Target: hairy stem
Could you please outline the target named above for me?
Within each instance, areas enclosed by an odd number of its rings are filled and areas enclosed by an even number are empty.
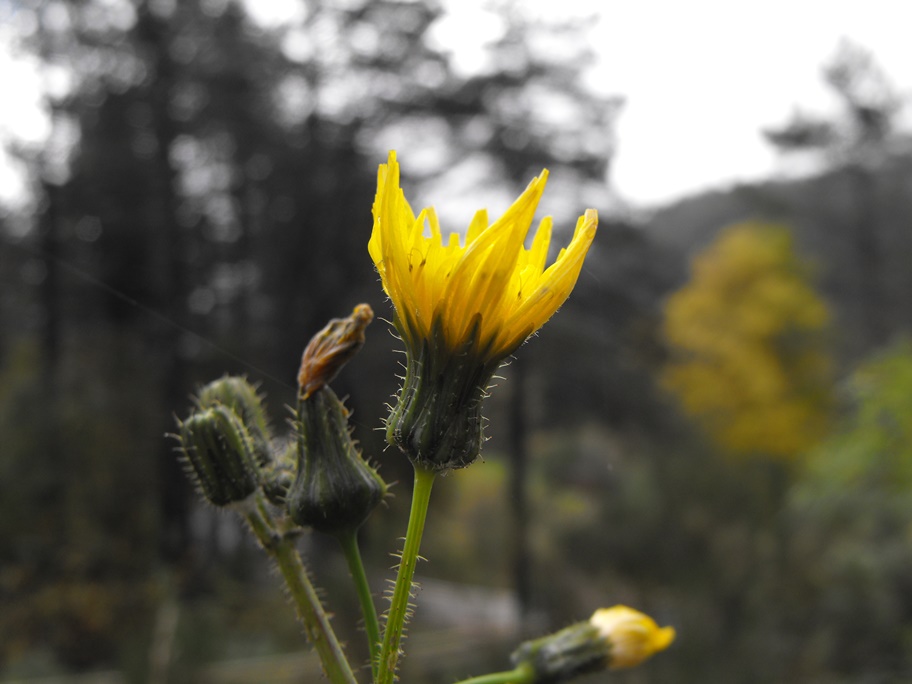
[[[357,684],[355,677],[330,624],[329,619],[325,612],[292,540],[277,533],[265,506],[258,505],[244,512],[246,519],[261,545],[275,560],[297,609],[299,618],[304,626],[306,635],[318,653],[326,676],[332,684]]]
[[[410,514],[404,546],[400,560],[397,577],[386,622],[376,682],[380,684],[392,684],[395,679],[403,630],[407,615],[413,579],[431,491],[436,475],[433,471],[415,465],[415,479]]]

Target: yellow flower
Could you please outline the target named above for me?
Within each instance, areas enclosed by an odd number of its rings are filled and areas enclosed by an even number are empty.
[[[413,347],[432,336],[435,323],[439,324],[443,342],[453,351],[477,335],[477,351],[488,360],[505,358],[554,314],[571,293],[597,228],[597,212],[591,209],[579,218],[572,241],[549,268],[545,268],[552,228],[551,217],[542,219],[529,250],[523,246],[548,177],[547,170],[535,178],[501,218],[489,226],[486,209],[478,211],[470,223],[464,242],[456,232],[449,235],[445,243],[434,207],[424,208],[416,218],[399,185],[399,169],[394,152],[390,152],[388,164],[379,167],[377,193],[373,209],[374,221],[369,250],[386,291],[395,306],[398,324],[407,344]]]
[[[444,239],[434,208],[428,207],[415,216],[400,187],[400,174],[394,151],[390,153],[388,163],[379,167],[378,188],[373,208],[374,226],[368,249],[395,309],[395,324],[406,345],[407,358],[405,382],[387,426],[387,440],[405,452],[415,465],[439,472],[469,465],[478,457],[482,440],[480,403],[498,365],[551,317],[572,291],[597,228],[597,213],[590,209],[579,219],[573,239],[551,266],[545,268],[552,227],[550,216],[542,220],[529,250],[523,246],[547,178],[547,170],[534,180],[499,220],[489,226],[486,210],[478,211],[469,226],[464,242],[456,232]]]
[[[590,624],[597,628],[601,637],[610,644],[610,669],[620,669],[636,666],[654,654],[667,648],[675,638],[675,630],[671,627],[660,628],[652,618],[638,611],[622,605],[610,608],[597,610],[590,619]]]

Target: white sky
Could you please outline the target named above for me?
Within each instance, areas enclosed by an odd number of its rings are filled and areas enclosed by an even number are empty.
[[[796,107],[824,113],[836,110],[836,101],[821,80],[821,65],[831,57],[844,36],[869,49],[896,87],[912,96],[912,52],[908,29],[912,24],[912,3],[900,0],[839,2],[795,1],[731,2],[689,0],[685,2],[608,2],[593,36],[601,51],[604,85],[627,96],[627,106],[619,122],[619,149],[614,178],[620,192],[633,200],[654,202],[712,186],[770,175],[775,169],[775,157],[760,135],[760,128],[783,122]]]
[[[912,96],[912,43],[908,29],[912,24],[912,2],[901,0],[790,0],[741,1],[717,0],[529,0],[523,4],[543,17],[597,14],[589,36],[600,60],[590,76],[597,89],[627,98],[618,126],[619,150],[612,169],[612,180],[621,197],[637,205],[653,205],[712,187],[771,176],[783,167],[759,133],[763,127],[784,123],[798,105],[806,112],[825,114],[837,112],[836,101],[821,80],[821,67],[835,52],[842,37],[873,51],[875,59],[897,89]],[[483,0],[450,0],[452,15],[447,33],[469,67],[478,49],[471,37],[485,38]]]
[[[600,60],[590,76],[597,89],[627,98],[618,126],[619,152],[613,167],[613,181],[621,196],[635,204],[658,204],[704,189],[767,176],[777,171],[775,156],[760,136],[760,128],[784,122],[796,106],[820,114],[835,111],[835,103],[820,79],[820,65],[832,56],[841,38],[846,37],[873,51],[876,59],[898,89],[912,95],[912,54],[908,27],[912,25],[912,2],[904,0],[825,1],[817,0],[757,0],[737,2],[712,0],[527,0],[522,6],[545,17],[566,14],[598,14],[589,34]],[[33,68],[10,57],[11,33],[0,23],[0,79],[7,94],[0,115],[0,136],[36,140],[46,133]],[[434,34],[454,50],[458,65],[470,70],[485,41],[496,36],[496,20],[481,9],[485,0],[449,0],[450,16]],[[0,202],[9,201],[21,193],[21,182],[0,154]],[[251,8],[270,6],[270,13],[296,10],[302,0],[252,1]]]

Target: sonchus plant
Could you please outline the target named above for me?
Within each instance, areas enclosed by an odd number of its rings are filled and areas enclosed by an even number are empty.
[[[438,475],[473,464],[483,443],[481,406],[497,368],[556,312],[573,290],[596,232],[598,214],[590,208],[578,220],[571,241],[548,266],[552,218],[542,218],[528,249],[525,242],[549,174],[543,170],[500,218],[491,224],[484,209],[476,213],[463,240],[457,232],[444,236],[432,206],[415,214],[403,194],[395,153],[390,153],[387,164],[380,165],[368,250],[394,308],[393,323],[406,348],[406,372],[394,406],[386,422],[386,439],[408,458],[416,472],[410,515],[390,605],[382,630],[360,556],[357,531],[387,493],[387,486],[352,440],[348,410],[328,385],[362,346],[374,312],[363,303],[347,318],[333,320],[309,342],[304,352],[298,378],[298,398],[287,446],[278,448],[259,393],[245,378],[224,377],[199,390],[192,413],[178,424],[180,450],[202,496],[213,505],[239,511],[266,552],[274,558],[328,679],[334,684],[358,682],[294,543],[302,528],[336,536],[346,558],[361,605],[371,660],[370,674],[373,684],[391,684],[396,680],[411,589],[433,483]],[[649,617],[622,605],[596,611],[589,620],[520,646],[513,655],[513,669],[464,680],[463,684],[539,684],[563,681],[598,670],[631,667],[669,646],[675,636],[672,627],[661,628]]]

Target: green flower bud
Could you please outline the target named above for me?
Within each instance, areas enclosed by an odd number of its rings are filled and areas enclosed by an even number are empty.
[[[272,435],[262,398],[257,392],[256,387],[243,377],[233,376],[224,376],[204,386],[199,392],[195,402],[201,408],[207,408],[221,404],[232,410],[241,421],[250,436],[254,455],[257,463],[262,466],[268,464],[272,459],[271,447]]]
[[[237,416],[225,406],[216,405],[194,413],[186,421],[179,423],[180,433],[178,437],[182,451],[188,465],[188,473],[197,485],[200,492],[209,502],[217,506],[224,506],[245,500],[256,491],[259,484],[250,438]]]
[[[361,526],[385,494],[386,485],[374,469],[365,462],[352,440],[348,423],[348,412],[332,390],[325,386],[310,394],[308,398],[300,400],[296,426],[298,434],[297,451],[297,475],[287,495],[287,508],[292,519],[297,523],[323,532],[336,534],[355,531]]]
[[[432,339],[421,343],[419,349],[407,354],[406,373],[398,401],[387,422],[387,440],[401,449],[415,465],[439,473],[471,465],[478,457],[484,440],[481,407],[494,374],[502,360],[488,360],[479,352],[476,329],[463,349],[451,350],[442,345],[440,328],[436,325]]]
[[[276,506],[284,506],[288,491],[295,478],[297,455],[297,445],[296,441],[290,441],[277,455],[271,463],[261,469],[262,489],[267,499]]]

